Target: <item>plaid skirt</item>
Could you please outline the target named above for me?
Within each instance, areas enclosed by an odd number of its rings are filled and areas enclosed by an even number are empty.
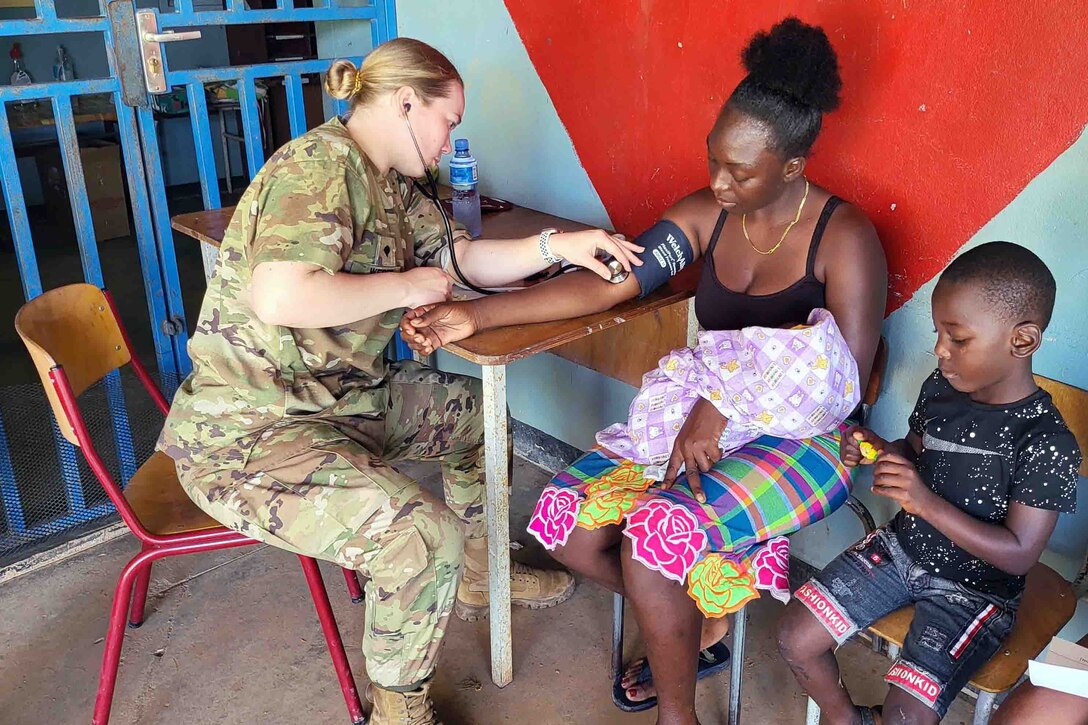
[[[636,561],[685,586],[705,616],[717,618],[737,610],[764,590],[784,603],[789,600],[788,565],[789,544],[785,536],[822,519],[839,508],[849,497],[850,473],[839,461],[839,441],[847,423],[831,433],[800,441],[764,436],[735,451],[699,477],[707,502],[697,502],[682,474],[668,491],[642,474],[645,467],[618,456],[598,445],[553,478],[541,495],[527,530],[549,550],[565,544],[576,526],[591,530],[621,523]]]

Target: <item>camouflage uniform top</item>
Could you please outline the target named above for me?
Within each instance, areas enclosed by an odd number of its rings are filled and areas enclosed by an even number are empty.
[[[244,465],[254,441],[267,428],[301,420],[327,421],[334,426],[346,416],[382,417],[389,406],[383,353],[404,311],[397,308],[351,324],[325,329],[295,329],[263,323],[254,313],[249,298],[252,270],[262,262],[292,261],[313,264],[330,273],[362,274],[401,271],[420,265],[437,265],[446,230],[436,207],[394,171],[383,178],[336,118],[289,142],[271,157],[244,193],[225,234],[189,349],[194,369],[177,392],[158,446],[172,457],[196,465],[236,468]],[[458,225],[454,236],[465,234]]]

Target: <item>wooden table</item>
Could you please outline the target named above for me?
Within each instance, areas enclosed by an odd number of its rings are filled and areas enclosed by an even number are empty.
[[[176,230],[199,241],[216,248],[220,246],[227,227],[236,208],[232,206],[219,209],[181,214],[171,217],[171,227]]]
[[[482,366],[485,437],[485,462],[487,526],[489,538],[491,659],[493,680],[500,688],[512,682],[511,597],[509,571],[509,456],[507,406],[506,367],[511,363],[623,324],[693,297],[698,278],[699,266],[693,265],[674,278],[665,286],[643,299],[628,300],[605,312],[566,320],[491,329],[444,347],[446,351]],[[587,229],[584,224],[515,206],[511,211],[485,215],[483,219],[483,235],[487,238],[518,238],[536,234],[543,228],[553,227],[566,232]],[[234,209],[224,209],[178,215],[172,218],[171,225],[175,230],[213,246],[219,246]],[[689,309],[688,339],[694,335],[693,317]]]
[[[77,104],[73,109],[73,118],[75,125],[97,122],[117,123],[117,115],[111,97],[107,95],[88,95],[72,101]],[[22,105],[14,103],[9,106],[11,110],[9,116],[11,129],[39,128],[55,125],[53,110],[48,100],[40,100],[34,103]]]

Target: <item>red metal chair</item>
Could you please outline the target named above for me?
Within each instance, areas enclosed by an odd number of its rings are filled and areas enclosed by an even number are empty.
[[[45,389],[63,437],[79,448],[126,525],[142,544],[142,550],[122,570],[114,595],[93,719],[95,725],[108,723],[124,634],[126,614],[131,628],[141,626],[153,561],[166,557],[250,545],[259,542],[227,528],[205,514],[188,497],[177,480],[173,459],[157,451],[139,468],[124,490],[116,483],[96,451],[77,402],[78,396],[110,373],[128,363],[164,416],[170,407],[142,364],[137,360],[109,293],[90,284],[75,284],[51,290],[25,304],[15,316],[16,329],[29,351]],[[358,724],[366,720],[316,559],[299,556],[352,722]],[[355,571],[343,570],[353,601],[362,601],[363,594]]]

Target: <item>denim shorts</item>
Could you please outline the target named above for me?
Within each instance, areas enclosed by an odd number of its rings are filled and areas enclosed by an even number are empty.
[[[899,656],[885,676],[885,681],[910,693],[943,718],[952,701],[970,679],[1001,647],[1014,623],[1021,597],[1007,600],[928,573],[903,551],[894,532],[880,528],[837,557],[824,569],[794,594],[815,616],[840,645],[857,632],[886,615],[909,604],[915,604],[915,614]]]

